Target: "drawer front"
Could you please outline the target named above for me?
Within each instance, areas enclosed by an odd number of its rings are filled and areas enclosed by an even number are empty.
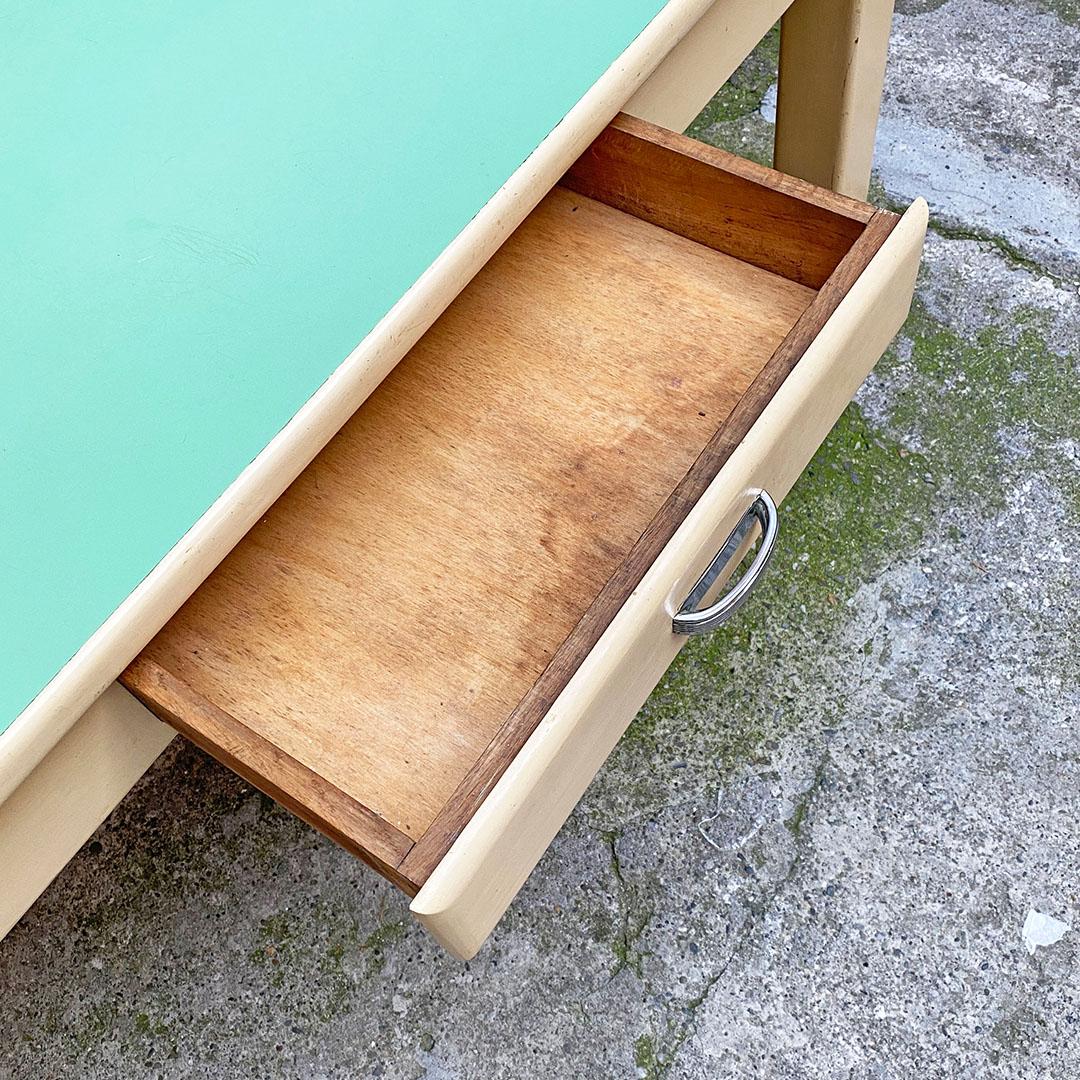
[[[671,632],[671,616],[762,487],[778,501],[787,493],[860,384],[902,324],[910,306],[927,220],[926,204],[920,199],[908,210],[664,549],[416,896],[410,909],[446,949],[463,960],[476,953],[606,758],[685,640]]]

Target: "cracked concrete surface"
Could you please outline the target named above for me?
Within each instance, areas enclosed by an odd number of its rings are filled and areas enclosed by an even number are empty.
[[[1080,28],[1036,7],[1005,7],[989,0],[944,4],[917,16],[900,14],[890,57],[889,89],[878,132],[875,163],[888,191],[906,200],[914,190],[927,196],[938,224],[1000,237],[1041,264],[1066,272],[1080,260],[1080,181],[1076,166],[1076,133],[1080,125],[1077,79],[1080,62]]]
[[[730,631],[688,646],[613,755],[486,947],[469,966],[450,961],[409,920],[404,898],[354,861],[190,747],[175,745],[0,947],[0,1077],[500,1077],[1055,1078],[1080,1076],[1080,586],[1080,290],[1077,14],[1071,4],[916,0],[900,5],[895,23],[874,191],[892,204],[926,193],[935,214],[912,318],[785,504],[781,548],[753,603]],[[770,131],[762,109],[776,42],[767,43],[695,125],[695,134],[763,157]],[[1021,930],[1031,909],[1071,925],[1061,939],[1028,954]]]

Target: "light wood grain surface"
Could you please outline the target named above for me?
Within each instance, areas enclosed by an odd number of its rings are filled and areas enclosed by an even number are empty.
[[[830,275],[739,399],[726,421],[718,428],[561,645],[400,867],[412,882],[424,882],[547,711],[693,507],[874,256],[899,218],[746,163],[722,154],[711,160],[690,140],[629,117],[619,117],[596,142],[609,149],[623,142],[631,153],[596,157],[591,149],[583,158],[589,190],[650,219],[670,223],[675,229],[768,262],[771,249],[781,265],[793,273],[824,258],[807,233],[804,240],[805,262],[792,260],[791,232],[801,202],[808,219],[821,222],[817,231],[829,260],[840,258]],[[680,184],[657,185],[656,178],[680,172],[671,162],[684,151],[695,163],[695,193]],[[858,221],[861,230],[843,255],[839,256],[838,226],[847,227]],[[686,208],[701,196],[701,188],[713,195],[712,200],[701,207],[701,221]],[[609,172],[596,166],[602,159],[613,162]],[[839,206],[839,218],[829,210],[830,203]],[[725,179],[709,178],[707,172],[720,173]],[[580,177],[576,165],[570,178]]]
[[[616,118],[573,165],[562,181],[566,186],[682,235],[815,289],[826,281],[874,214],[874,208],[625,114]]]
[[[566,190],[557,189],[541,205],[343,430],[143,654],[206,700],[414,840],[425,830],[813,297],[813,291]],[[124,679],[143,693],[134,667]]]

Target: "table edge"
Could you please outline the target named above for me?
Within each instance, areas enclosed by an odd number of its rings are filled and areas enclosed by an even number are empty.
[[[655,16],[300,409],[0,735],[0,803],[4,802],[302,471],[438,317],[561,176],[713,4],[716,0],[669,0]]]

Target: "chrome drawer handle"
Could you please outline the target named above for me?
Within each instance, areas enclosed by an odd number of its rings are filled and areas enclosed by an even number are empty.
[[[737,611],[746,600],[765,568],[773,552],[778,530],[778,512],[775,502],[765,490],[759,490],[754,501],[699,579],[673,618],[672,627],[674,633],[687,635],[706,633],[721,625]],[[698,611],[697,607],[740,548],[755,522],[761,527],[762,538],[759,548],[750,566],[732,589],[710,606]]]

